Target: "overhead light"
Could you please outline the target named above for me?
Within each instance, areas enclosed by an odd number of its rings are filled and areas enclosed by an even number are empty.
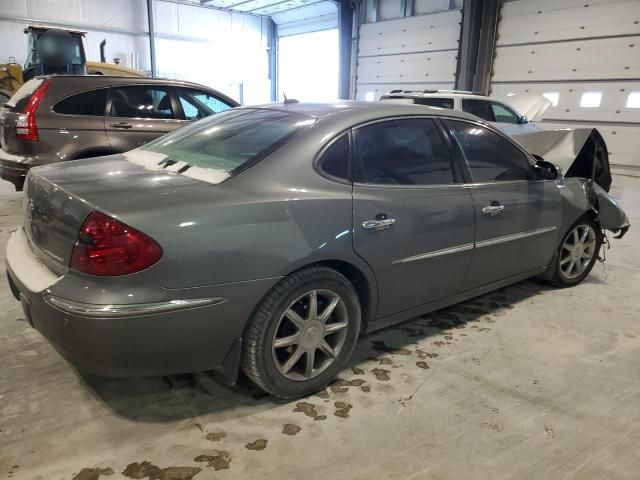
[[[586,92],[582,94],[580,103],[580,107],[589,108],[596,108],[600,106],[602,96],[602,92]]]

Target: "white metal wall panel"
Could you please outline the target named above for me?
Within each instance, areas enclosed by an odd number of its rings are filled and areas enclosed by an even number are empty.
[[[544,128],[565,128],[593,126],[599,129],[607,142],[612,164],[629,171],[635,169],[640,175],[640,107],[629,100],[629,94],[640,95],[640,0],[518,0],[502,3],[492,81],[492,95],[505,97],[510,93],[558,94],[558,104],[550,109],[540,126]],[[601,100],[597,106],[581,105],[582,95],[589,92],[600,94]]]
[[[640,42],[632,37],[616,38],[519,46],[506,46],[497,48],[494,63],[493,82],[567,80],[618,79],[640,79]]]
[[[337,6],[334,2],[326,1],[285,11],[280,13],[273,14],[271,18],[278,26],[278,36],[281,37],[324,30],[333,29],[338,27],[338,19]]]
[[[640,3],[636,0],[525,0],[504,3],[501,13],[502,20],[497,45],[504,45],[573,39],[636,34],[640,34]]]
[[[358,48],[356,88],[356,99],[377,99],[383,93],[394,88],[411,89],[440,88],[454,88],[460,32],[461,11],[456,9],[448,11],[360,25]]]

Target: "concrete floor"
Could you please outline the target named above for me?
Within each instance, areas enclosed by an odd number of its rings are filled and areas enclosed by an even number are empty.
[[[617,177],[613,191],[626,208],[634,227],[622,241],[614,241],[605,266],[598,264],[586,283],[569,290],[555,290],[533,282],[522,283],[362,339],[353,366],[328,391],[297,402],[276,401],[245,383],[232,390],[218,384],[207,374],[120,380],[82,377],[60,358],[38,333],[27,325],[3,278],[0,298],[0,479],[119,479],[180,480],[277,478],[282,479],[638,479],[640,468],[640,190],[640,179]],[[8,234],[21,222],[19,197],[3,181],[0,187],[0,251],[3,255]]]

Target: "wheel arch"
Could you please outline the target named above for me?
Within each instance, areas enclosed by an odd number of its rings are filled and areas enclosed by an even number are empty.
[[[378,295],[377,284],[374,274],[369,268],[359,266],[352,262],[342,259],[332,259],[327,259],[317,260],[297,267],[286,274],[289,275],[297,271],[316,266],[321,266],[333,269],[346,277],[353,286],[359,298],[362,312],[362,320],[361,331],[366,333],[369,323],[375,319],[377,309]]]

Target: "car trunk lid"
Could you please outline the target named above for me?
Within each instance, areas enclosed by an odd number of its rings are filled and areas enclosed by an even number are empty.
[[[157,209],[163,200],[177,203],[186,197],[180,193],[206,187],[210,184],[183,175],[160,170],[152,171],[130,161],[122,154],[96,159],[87,159],[31,169],[25,185],[25,213],[24,228],[34,252],[45,265],[58,274],[62,274],[67,270],[74,245],[83,222],[92,211],[96,210],[121,220],[133,212]]]

